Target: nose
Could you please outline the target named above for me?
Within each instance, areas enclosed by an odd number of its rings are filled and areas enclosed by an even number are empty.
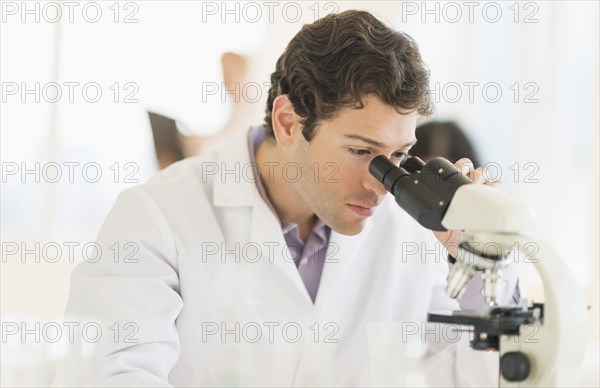
[[[368,190],[373,192],[379,197],[381,197],[387,194],[387,190],[385,188],[382,183],[381,183],[373,176],[368,172],[367,171],[367,175],[363,180],[363,187]]]

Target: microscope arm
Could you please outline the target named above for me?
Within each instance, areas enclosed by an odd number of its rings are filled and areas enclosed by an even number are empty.
[[[545,387],[576,386],[585,349],[587,307],[583,290],[569,268],[548,243],[521,235],[497,234],[493,237],[500,245],[515,244],[519,247],[534,243],[537,250],[534,254],[527,253],[528,260],[533,263],[544,285],[545,298],[542,323],[528,328],[535,330],[530,335],[512,336],[500,336],[500,357],[509,352],[521,352],[529,358],[532,367],[528,378],[520,382],[511,382],[501,377],[501,387]]]

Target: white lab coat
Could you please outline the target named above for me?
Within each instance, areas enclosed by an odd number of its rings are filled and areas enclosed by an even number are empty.
[[[344,236],[333,231],[316,301],[313,305],[294,264],[289,258],[279,222],[261,198],[253,180],[246,138],[240,136],[210,159],[191,158],[175,164],[155,176],[146,184],[122,192],[99,233],[98,242],[102,248],[102,258],[94,263],[84,262],[74,270],[66,317],[99,323],[104,334],[94,347],[93,356],[77,355],[68,361],[69,372],[59,373],[66,385],[65,374],[78,374],[76,384],[159,386],[339,386],[398,385],[469,386],[494,385],[497,381],[497,354],[470,350],[468,334],[438,327],[433,329],[424,327],[428,311],[458,309],[458,304],[443,293],[449,267],[431,233],[417,224],[388,196],[358,236]]]

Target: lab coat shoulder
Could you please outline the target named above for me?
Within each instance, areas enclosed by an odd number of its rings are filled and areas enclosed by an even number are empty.
[[[256,187],[255,172],[255,164],[250,161],[246,136],[236,136],[224,147],[204,157],[191,157],[173,164],[156,174],[145,184],[132,190],[142,190],[151,197],[162,214],[172,233],[175,246],[186,251],[178,253],[180,257],[191,257],[198,246],[197,241],[220,242],[231,237],[228,232],[240,229],[239,218],[249,217],[248,209],[262,201]]]
[[[77,364],[80,375],[74,385],[78,385],[82,382],[113,386],[169,386],[168,375],[179,356],[180,348],[179,337],[176,327],[176,320],[184,305],[180,294],[179,255],[176,235],[173,231],[174,225],[167,214],[173,206],[183,207],[189,191],[195,191],[195,197],[204,195],[193,178],[194,165],[197,161],[183,162],[159,173],[146,183],[123,191],[117,198],[100,230],[95,244],[96,252],[94,259],[84,261],[74,269],[71,279],[71,290],[65,315],[66,319],[80,323],[93,322],[101,328],[103,335],[95,345],[94,359],[86,360],[79,357]],[[122,334],[116,337],[112,335],[118,332]]]
[[[97,253],[95,259],[82,262],[74,269],[71,279],[71,290],[65,315],[68,319],[80,322],[92,321],[97,323],[105,333],[113,333],[116,323],[120,330],[128,330],[131,335],[114,342],[107,334],[97,343],[94,360],[76,359],[81,374],[74,386],[84,381],[99,385],[128,386],[169,386],[169,374],[180,356],[181,346],[177,321],[184,308],[182,286],[193,289],[193,278],[186,283],[181,279],[192,276],[186,273],[186,262],[198,255],[197,241],[222,241],[221,229],[224,225],[213,199],[214,181],[220,182],[215,171],[218,155],[206,158],[189,158],[173,164],[155,175],[145,183],[123,191],[117,198],[99,232],[95,245]],[[244,146],[240,141],[237,148]]]
[[[199,157],[192,157],[178,162],[154,175],[146,184],[138,187],[152,198],[170,226],[172,233],[174,225],[181,222],[180,215],[193,216],[202,219],[212,212],[209,208],[212,202],[212,177],[203,173],[204,165],[212,162]]]

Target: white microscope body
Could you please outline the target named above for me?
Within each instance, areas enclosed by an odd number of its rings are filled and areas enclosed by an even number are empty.
[[[529,209],[503,192],[488,186],[471,184],[458,188],[442,220],[442,225],[448,229],[464,230],[463,243],[459,249],[459,258],[448,279],[447,293],[456,298],[463,290],[470,278],[469,273],[476,276],[475,270],[483,271],[484,288],[482,292],[487,302],[493,307],[500,299],[502,269],[510,258],[509,253],[515,246],[520,248],[533,243],[536,249],[533,253],[527,252],[528,262],[533,263],[543,283],[546,301],[543,306],[543,317],[536,323],[520,327],[518,335],[501,334],[499,338],[499,349],[501,360],[508,353],[519,352],[527,358],[530,364],[530,371],[523,381],[510,381],[503,375],[501,362],[500,387],[546,387],[577,386],[578,374],[585,348],[586,322],[587,308],[583,291],[569,268],[548,243],[522,233],[532,229],[534,218]],[[497,261],[482,258],[478,253],[485,255],[493,254],[504,258]],[[483,318],[486,309],[480,312]],[[522,329],[529,329],[527,334]]]
[[[397,203],[423,226],[433,230],[464,230],[462,240],[458,248],[458,257],[448,278],[447,293],[455,299],[460,296],[473,276],[483,276],[483,295],[487,305],[476,311],[455,311],[451,315],[430,313],[428,320],[435,322],[473,326],[474,337],[470,346],[480,350],[498,350],[500,354],[500,387],[544,387],[577,386],[578,380],[577,372],[583,357],[585,345],[587,307],[582,289],[568,267],[549,244],[524,234],[532,230],[534,218],[529,208],[506,193],[490,186],[474,184],[448,161],[442,158],[434,158],[427,163],[416,157],[409,158],[399,167],[384,156],[374,157],[368,169],[395,198]],[[532,246],[537,249],[532,253],[526,252],[528,261],[533,263],[543,282],[546,300],[544,304],[499,306],[503,286],[502,271],[514,256],[511,251]]]

